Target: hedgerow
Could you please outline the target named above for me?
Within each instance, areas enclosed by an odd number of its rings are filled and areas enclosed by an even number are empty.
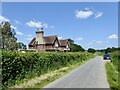
[[[120,60],[120,52],[119,54],[120,51],[117,51],[110,53],[112,63],[116,66],[118,66],[118,60]]]
[[[110,55],[111,59],[111,63],[107,63],[106,66],[107,71],[107,75],[110,86],[111,90],[119,90],[120,88],[119,84],[119,80],[120,74],[119,75],[120,71],[119,67],[120,65],[119,66],[120,63],[119,59],[120,61],[120,55],[119,51],[114,51],[116,52],[111,52]]]
[[[2,79],[3,87],[3,88],[7,88],[15,84],[15,83],[19,83],[21,80],[26,79],[30,79],[36,76],[39,76],[49,71],[55,70],[65,66],[73,64],[77,62],[80,62],[89,58],[94,55],[89,53],[73,52],[43,52],[39,53],[35,52],[29,52],[23,53],[15,51],[2,51],[2,75],[3,81]]]

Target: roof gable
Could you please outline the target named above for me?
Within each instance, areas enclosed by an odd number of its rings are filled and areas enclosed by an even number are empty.
[[[44,40],[45,44],[53,44],[57,37],[58,36],[47,36],[43,38],[45,39]]]
[[[57,39],[58,40],[57,36],[45,36],[44,38],[43,36],[45,44],[54,44],[55,40]],[[36,38],[33,38],[29,44],[30,45],[35,45],[36,42]]]
[[[68,42],[68,40],[59,40],[60,44],[60,46],[67,46]]]
[[[33,38],[29,44],[30,45],[35,45],[36,39],[37,38]]]

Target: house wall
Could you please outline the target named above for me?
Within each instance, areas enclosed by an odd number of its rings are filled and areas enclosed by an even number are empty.
[[[70,51],[70,48],[68,48],[65,46],[61,46],[60,48],[59,46],[59,51],[64,51],[62,52],[66,51]]]
[[[29,49],[36,49],[36,47],[34,46],[29,46]]]
[[[39,45],[35,47],[33,46],[29,46],[29,49],[37,49],[37,51],[56,51],[56,50],[64,52],[65,51],[69,51],[69,48],[63,47],[56,47],[51,45],[47,46],[43,45]]]
[[[49,45],[45,46],[46,51],[54,51],[58,50],[58,47],[57,47],[53,45],[51,45],[47,46]]]
[[[59,51],[64,51],[65,47],[59,47]]]
[[[36,49],[39,51],[45,51],[45,46],[43,45],[39,45],[35,47],[37,48]]]
[[[62,51],[62,52],[66,51],[70,51],[69,46],[67,49],[66,46],[61,46],[61,47],[58,45],[59,46],[55,46],[55,42],[54,44],[41,45],[35,46],[29,46],[29,49],[36,49],[38,51]]]

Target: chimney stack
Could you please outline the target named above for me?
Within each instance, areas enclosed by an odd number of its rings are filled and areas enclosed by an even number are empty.
[[[43,39],[44,33],[43,28],[40,29],[42,30],[37,30],[36,33],[36,44],[40,44],[43,45],[44,43],[44,37]]]

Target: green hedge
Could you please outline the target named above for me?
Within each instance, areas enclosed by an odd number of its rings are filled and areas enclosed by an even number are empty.
[[[108,80],[111,88],[111,90],[120,90],[119,81],[118,81],[120,76],[119,72],[120,73],[119,65],[120,63],[119,59],[120,61],[120,52],[119,54],[120,51],[114,51],[116,52],[111,52],[110,55],[111,59],[111,63],[107,63],[106,65],[107,71]]]
[[[89,53],[73,52],[47,52],[41,53],[31,52],[31,53],[29,52],[23,53],[15,51],[2,51],[2,72],[3,78],[2,82],[3,84],[3,88],[8,87],[13,85],[21,80],[25,79],[25,78],[29,79],[34,77],[36,76],[40,76],[40,75],[45,73],[49,71],[55,70],[68,65],[85,60],[89,58],[94,55]]]
[[[111,53],[110,54],[111,60],[114,65],[117,66],[118,66],[118,60],[120,60],[120,51],[116,51]]]

